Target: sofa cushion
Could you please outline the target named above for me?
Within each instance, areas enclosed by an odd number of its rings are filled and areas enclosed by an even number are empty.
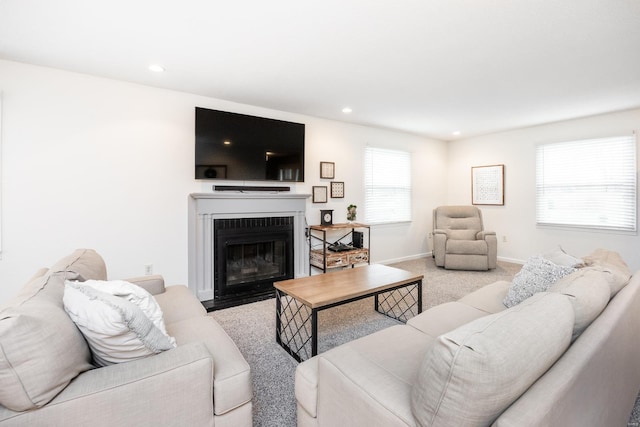
[[[435,338],[458,327],[471,321],[487,315],[486,312],[459,302],[448,302],[432,307],[418,315],[413,317],[407,321],[407,325],[417,329],[430,337]]]
[[[376,423],[366,423],[381,426],[412,425],[414,421],[410,403],[412,387],[425,354],[434,339],[411,327],[404,325],[396,325],[337,347],[318,355],[318,377],[317,416],[322,425],[335,426],[364,425],[365,423],[355,421],[362,414],[366,414],[366,419],[375,419]]]
[[[65,309],[82,333],[90,346],[96,365],[102,366],[134,360],[164,351],[175,347],[175,340],[167,335],[162,320],[162,313],[150,294],[139,287],[125,282],[78,282],[66,281],[63,301]]]
[[[630,281],[631,273],[627,265],[620,255],[616,252],[600,248],[588,255],[584,257],[585,264],[592,269],[609,272],[607,278],[610,288],[610,297],[612,297]]]
[[[36,278],[26,285],[17,297],[0,312],[0,392],[0,404],[15,411],[24,411],[45,405],[66,387],[68,383],[80,373],[92,368],[90,352],[82,335],[63,309],[61,299],[65,272],[50,274]]]
[[[488,314],[493,314],[507,309],[503,302],[511,283],[507,281],[498,281],[491,284],[484,286],[477,290],[466,295],[458,300],[459,303],[465,304],[487,313]]]
[[[477,233],[481,230],[470,230],[464,229],[460,230],[448,229],[447,228],[446,233],[448,239],[463,240],[476,240]]]
[[[564,353],[570,343],[574,319],[573,309],[567,296],[555,293],[541,293],[508,310],[481,318],[439,337],[427,352],[412,391],[411,400],[412,410],[418,424],[422,426],[466,426],[489,425]]]
[[[187,287],[183,285],[166,286],[165,292],[155,295],[155,299],[162,309],[165,325],[179,322],[192,317],[200,317],[206,315],[206,309]]]
[[[487,255],[488,248],[486,240],[447,240],[446,247],[446,254],[482,255]]]
[[[557,248],[549,252],[543,254],[542,257],[552,262],[557,265],[567,266],[568,267],[579,268],[585,265],[584,261],[580,258],[575,257],[567,253],[559,245]]]
[[[91,249],[77,249],[71,254],[63,258],[57,262],[50,268],[50,272],[66,272],[65,279],[72,280],[78,280],[82,281],[91,279],[98,280],[107,280],[106,266],[101,256],[95,251]],[[64,284],[60,290],[62,296]],[[62,302],[60,297],[60,303]]]
[[[96,279],[106,280],[106,269],[103,259],[93,249],[79,249],[57,262],[48,271],[40,270],[36,276],[20,289],[17,295],[0,309],[0,389],[0,404],[18,412],[43,406],[65,388],[70,381],[80,373],[92,368],[89,349],[81,333],[64,311],[62,299],[65,278],[81,280]]]
[[[574,267],[568,267],[556,264],[538,255],[529,258],[522,268],[514,277],[506,297],[503,302],[506,307],[511,307],[530,297],[536,293],[545,291],[559,279],[575,271]]]
[[[570,296],[570,300],[574,309],[575,321],[572,340],[575,340],[605,308],[609,301],[610,295],[610,288],[607,279],[607,273],[591,269],[581,269],[557,281],[549,290],[551,292],[558,292]]]

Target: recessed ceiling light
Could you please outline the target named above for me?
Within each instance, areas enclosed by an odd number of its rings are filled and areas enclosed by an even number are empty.
[[[342,109],[342,112],[346,114],[348,114],[352,112],[353,111],[350,107],[346,107]]]
[[[165,68],[157,64],[153,64],[148,67],[149,69],[150,70],[154,72],[164,72],[165,70]]]
[[[457,136],[461,135],[461,131],[455,131],[451,133],[453,134],[451,135]]]

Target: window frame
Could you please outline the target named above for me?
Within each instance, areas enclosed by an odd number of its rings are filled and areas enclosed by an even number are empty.
[[[411,222],[412,218],[412,152],[405,150],[367,146],[364,150],[363,162],[364,166],[364,213],[366,223],[377,225]],[[403,203],[396,209],[381,206],[387,201],[402,195],[400,202]],[[381,169],[385,163],[392,168],[386,170]]]
[[[536,226],[553,228],[576,229],[598,232],[637,234],[637,142],[635,134],[537,144],[535,148],[535,192]]]

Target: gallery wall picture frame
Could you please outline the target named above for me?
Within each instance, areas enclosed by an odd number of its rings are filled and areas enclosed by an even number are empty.
[[[331,187],[331,198],[344,198],[344,182],[340,182],[334,181],[330,183]]]
[[[335,177],[335,163],[333,162],[329,162],[321,161],[320,164],[320,178],[325,179],[334,179]]]
[[[471,167],[472,189],[472,205],[504,205],[504,164],[496,164],[498,165],[478,166]]]
[[[327,186],[313,186],[312,189],[312,202],[315,203],[327,203],[328,199],[328,191]]]

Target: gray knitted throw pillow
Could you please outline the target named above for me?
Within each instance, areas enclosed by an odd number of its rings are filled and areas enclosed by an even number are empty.
[[[548,290],[557,280],[575,271],[575,268],[555,264],[539,255],[536,255],[529,258],[521,270],[515,275],[511,285],[505,298],[502,303],[508,308],[516,305],[537,293]]]

